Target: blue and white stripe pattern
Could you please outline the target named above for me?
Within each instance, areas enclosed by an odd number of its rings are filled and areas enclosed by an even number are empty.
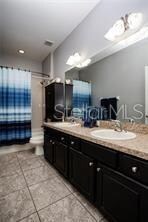
[[[86,82],[78,80],[73,80],[73,115],[79,117],[83,117],[84,112],[87,108],[88,107],[91,105],[91,83]]]
[[[28,141],[31,136],[31,73],[29,72],[6,68],[0,68],[0,145],[4,145],[25,143],[28,142]]]

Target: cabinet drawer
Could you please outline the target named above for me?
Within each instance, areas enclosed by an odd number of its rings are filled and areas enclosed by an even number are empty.
[[[69,146],[77,150],[80,150],[80,139],[76,137],[72,136],[70,136],[69,139]]]
[[[128,155],[122,154],[120,154],[119,159],[119,168],[121,172],[137,180],[139,180],[139,181],[148,185],[148,162],[143,160],[132,157]]]
[[[104,163],[106,165],[110,166],[114,168],[117,166],[117,152],[109,149],[100,145],[91,143],[84,141],[82,141],[81,144],[81,148],[82,152],[94,158],[102,163]]]
[[[68,141],[69,143],[68,139],[69,139],[67,134],[62,133],[57,131],[57,140],[62,143],[68,145]]]

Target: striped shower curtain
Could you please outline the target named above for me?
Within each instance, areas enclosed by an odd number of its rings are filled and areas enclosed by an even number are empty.
[[[73,116],[79,117],[83,117],[84,113],[84,112],[87,108],[88,107],[91,105],[91,83],[90,83],[83,81],[77,80],[73,80]]]
[[[4,145],[19,144],[27,143],[29,140],[31,136],[31,74],[30,72],[22,71],[14,69],[6,68],[1,67],[0,70],[0,146]]]

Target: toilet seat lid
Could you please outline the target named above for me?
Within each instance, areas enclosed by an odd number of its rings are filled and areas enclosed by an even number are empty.
[[[30,142],[36,142],[39,143],[37,142],[43,143],[43,136],[37,136],[30,138]]]

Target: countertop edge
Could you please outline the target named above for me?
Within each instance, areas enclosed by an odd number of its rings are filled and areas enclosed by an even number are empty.
[[[73,132],[69,130],[65,127],[58,127],[51,125],[48,124],[50,123],[44,123],[43,126],[44,127],[50,128],[67,134],[73,136],[77,137],[83,140],[97,144],[116,151],[124,153],[144,160],[148,160],[148,153],[141,151],[136,150],[128,148],[128,147],[117,144],[115,144],[111,141],[96,139],[90,136],[85,136],[79,133]],[[134,140],[133,138],[132,140]]]

